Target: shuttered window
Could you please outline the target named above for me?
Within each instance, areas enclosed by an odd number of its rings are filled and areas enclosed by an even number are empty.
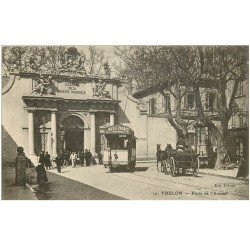
[[[168,109],[170,104],[170,97],[168,93],[163,99],[164,100],[163,103],[163,109],[166,113]]]

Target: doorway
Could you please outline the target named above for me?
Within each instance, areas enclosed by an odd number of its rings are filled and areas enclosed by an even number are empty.
[[[65,133],[65,147],[67,151],[72,152],[78,152],[83,150],[84,146],[84,132],[80,130],[66,130]]]
[[[84,124],[83,120],[79,117],[74,115],[70,115],[63,119],[63,120],[60,127],[61,129],[61,133],[62,151],[76,152],[80,152],[83,150],[84,146]]]

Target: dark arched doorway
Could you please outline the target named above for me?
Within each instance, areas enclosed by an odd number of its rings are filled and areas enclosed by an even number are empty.
[[[61,139],[63,148],[61,149],[71,152],[79,152],[83,150],[84,146],[84,123],[82,119],[77,116],[73,115],[70,115],[63,119],[63,120],[60,127],[61,133]]]

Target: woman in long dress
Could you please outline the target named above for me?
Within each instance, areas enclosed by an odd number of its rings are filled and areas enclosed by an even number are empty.
[[[25,186],[26,184],[26,168],[28,168],[30,164],[31,166],[31,161],[27,158],[22,147],[18,147],[17,150],[17,156],[15,160],[15,169],[16,173],[15,180],[15,185]]]

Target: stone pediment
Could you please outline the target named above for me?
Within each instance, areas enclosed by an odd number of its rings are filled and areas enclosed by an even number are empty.
[[[110,86],[116,85],[118,88],[122,82],[116,79],[98,78],[85,76],[65,75],[38,74],[35,73],[21,72],[23,73],[12,73],[12,74],[21,78],[28,78],[32,79],[32,91],[24,95],[37,96],[53,96],[77,99],[89,98],[104,99],[114,99],[111,95],[112,91],[112,86],[110,91]]]

